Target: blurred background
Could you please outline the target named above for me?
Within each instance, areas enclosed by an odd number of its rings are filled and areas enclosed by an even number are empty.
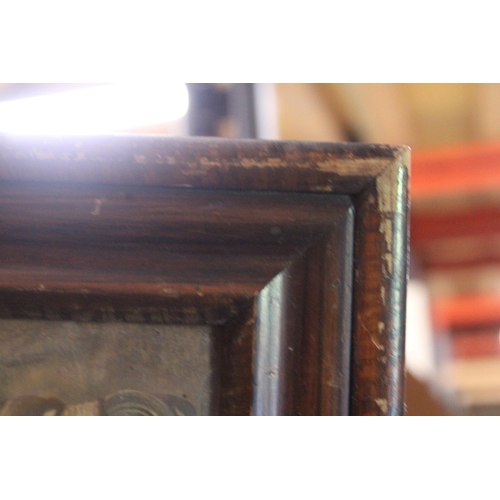
[[[406,363],[407,373],[407,415],[500,415],[500,84],[413,83],[397,84],[295,84],[205,83],[170,85],[130,86],[120,90],[118,85],[29,83],[0,83],[0,132],[31,133],[85,133],[124,132],[312,141],[385,143],[412,147],[411,200],[410,280],[408,294]]]

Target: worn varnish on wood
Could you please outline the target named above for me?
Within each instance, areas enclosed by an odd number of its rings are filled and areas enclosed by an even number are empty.
[[[401,414],[403,406],[403,358],[407,240],[406,236],[408,148],[386,146],[205,139],[125,136],[33,138],[0,136],[0,316],[9,320],[62,321],[102,323],[205,325],[210,329],[210,414],[301,415],[372,415]]]

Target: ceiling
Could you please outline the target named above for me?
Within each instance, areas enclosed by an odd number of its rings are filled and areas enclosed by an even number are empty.
[[[276,84],[278,104],[281,139],[338,141],[353,140],[371,142],[409,145],[413,148],[426,148],[500,138],[500,84],[355,84],[318,84],[301,83],[297,84]]]
[[[500,84],[390,84],[283,83],[274,85],[279,138],[287,140],[330,141],[359,141],[409,145],[413,148],[423,148],[500,138],[500,115],[497,111],[500,106]],[[82,88],[93,84],[67,83],[0,83],[0,101],[8,100]],[[157,127],[151,127],[143,131],[175,134],[184,134],[185,130],[175,125]]]

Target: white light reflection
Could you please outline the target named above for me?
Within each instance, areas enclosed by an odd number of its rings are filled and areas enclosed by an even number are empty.
[[[0,132],[27,134],[100,134],[126,130],[131,128],[158,124],[176,120],[185,115],[190,104],[186,84],[172,83],[140,84],[141,83],[104,85],[43,96],[16,100],[0,103]]]

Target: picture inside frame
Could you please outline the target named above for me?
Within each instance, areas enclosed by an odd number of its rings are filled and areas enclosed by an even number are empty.
[[[211,386],[211,328],[207,326],[184,326],[110,322],[106,323],[5,319],[0,321],[0,415],[208,415],[210,410]]]

